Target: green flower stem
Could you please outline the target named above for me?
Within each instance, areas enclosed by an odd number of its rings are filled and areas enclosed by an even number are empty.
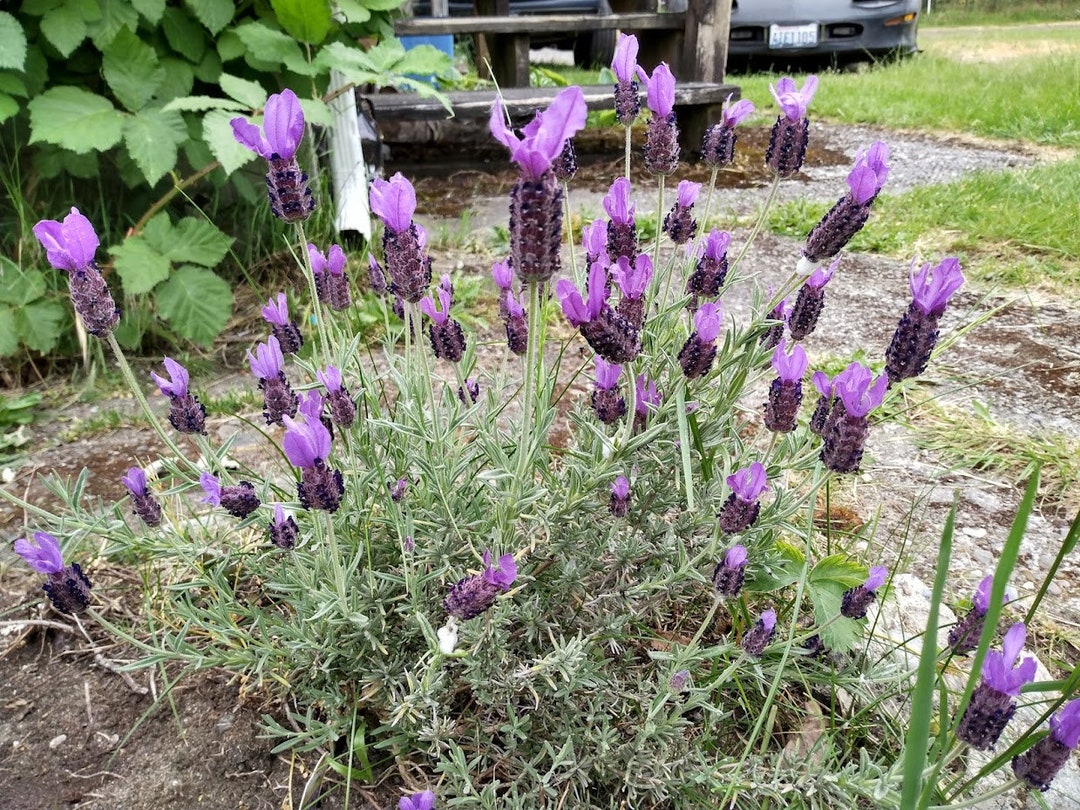
[[[330,364],[331,343],[328,335],[327,326],[315,282],[315,278],[307,246],[308,243],[302,221],[297,221],[295,227],[301,256],[303,272],[305,276],[320,339],[323,362],[324,367]]]
[[[571,270],[572,275],[576,275],[577,269],[575,254],[575,241],[569,192],[568,183],[564,181],[562,187],[564,196],[566,228]]]
[[[625,432],[622,443],[625,446],[629,443],[633,435],[633,428],[637,405],[636,375],[633,361],[632,362],[625,365],[628,377],[627,414],[626,419]]]
[[[632,147],[631,126],[628,125],[624,127],[625,138],[624,141],[624,175],[628,181],[630,179],[631,157]]]
[[[775,176],[769,189],[766,200],[748,238],[744,243],[734,262],[730,263],[730,271],[734,272],[741,262],[749,248],[753,243],[764,224],[769,211],[775,201],[780,182],[780,176]]]
[[[699,221],[700,226],[698,230],[699,235],[699,239],[703,239],[706,232],[707,224],[715,189],[715,185],[719,170],[718,167],[713,167],[710,176],[703,215]]]
[[[656,228],[656,234],[653,255],[653,265],[656,272],[660,274],[660,249],[662,238],[662,231],[665,211],[664,206],[665,175],[661,174],[658,177],[658,206]],[[664,273],[663,283],[656,286],[658,290],[663,289],[663,293],[657,304],[659,309],[665,307],[667,302],[668,289],[670,284],[671,267],[666,267]]]
[[[946,805],[932,805],[928,810],[953,810],[957,808],[980,807],[988,806],[987,801],[1007,793],[1015,789],[1025,787],[1027,783],[1015,777],[991,791],[979,794],[963,802],[951,801]]]
[[[333,515],[325,511],[325,535],[330,562],[334,577],[335,587],[343,615],[347,615],[349,610],[345,580],[345,573],[336,539],[333,522]],[[322,521],[318,515],[314,515],[314,524],[318,535],[324,534],[320,529]]]
[[[680,444],[680,452],[687,505],[687,511],[692,513],[695,509],[694,490],[694,484],[692,476],[688,422],[686,410],[685,396],[686,382],[684,378],[677,383],[676,394],[676,406]]]
[[[189,459],[166,431],[149,405],[120,346],[117,342],[114,335],[110,332],[106,339],[112,350],[124,377],[145,416],[159,437],[174,455],[188,465],[196,474],[200,472],[196,464]]]
[[[520,446],[518,452],[516,476],[516,492],[519,496],[524,492],[525,478],[532,452],[534,413],[534,376],[538,371],[537,352],[538,334],[542,328],[543,321],[540,309],[540,284],[536,282],[528,282],[529,291],[528,328],[523,397],[521,403],[521,417],[522,421]]]

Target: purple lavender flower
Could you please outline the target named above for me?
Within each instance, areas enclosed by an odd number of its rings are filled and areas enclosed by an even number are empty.
[[[261,505],[253,485],[246,481],[241,481],[234,485],[222,486],[218,478],[207,471],[200,474],[200,483],[206,496],[200,501],[216,507],[220,506],[232,515],[238,518],[245,518],[253,512]]]
[[[826,373],[819,370],[812,375],[812,383],[820,395],[809,423],[809,430],[816,435],[822,435],[833,404],[833,397],[832,382]]]
[[[807,262],[814,263],[836,255],[866,223],[873,203],[887,179],[889,168],[886,163],[889,153],[887,145],[880,141],[875,143],[864,153],[859,153],[854,167],[847,177],[849,192],[838,200],[810,232],[803,250],[803,255]]]
[[[1032,747],[1012,759],[1012,768],[1015,776],[1025,781],[1032,787],[1045,792],[1056,775],[1071,757],[1072,752],[1080,742],[1080,700],[1073,700],[1049,719],[1050,733],[1041,739]]]
[[[430,789],[425,791],[401,798],[398,805],[398,810],[432,810],[435,806],[436,796]]]
[[[266,424],[282,424],[282,419],[286,416],[295,416],[297,411],[297,398],[283,371],[284,359],[277,338],[271,335],[265,343],[256,344],[254,356],[248,349],[247,356],[252,374],[258,378],[259,389],[263,392],[264,406],[263,414]]]
[[[824,442],[820,457],[828,469],[838,473],[858,472],[869,428],[867,414],[883,402],[889,381],[887,375],[882,375],[874,381],[869,369],[858,363],[853,363],[835,377],[832,384],[834,401],[822,432]]]
[[[943,313],[951,296],[965,281],[959,262],[956,258],[946,258],[933,269],[925,263],[916,274],[912,263],[910,284],[913,300],[898,324],[886,353],[886,371],[892,384],[919,375],[926,369],[939,335],[938,320]]]
[[[69,290],[74,309],[88,332],[96,337],[105,339],[119,323],[120,312],[94,259],[100,241],[91,223],[73,206],[63,221],[41,220],[31,229],[46,252],[47,259],[51,266],[68,274]]]
[[[332,365],[328,365],[325,370],[321,370],[316,373],[317,380],[326,388],[328,395],[327,399],[332,423],[339,427],[348,428],[355,422],[356,414],[356,405],[343,383],[340,371]]]
[[[720,595],[728,599],[734,599],[740,594],[745,578],[745,572],[748,556],[746,546],[736,545],[730,548],[715,568],[712,577],[715,588]]]
[[[562,192],[551,166],[562,152],[564,143],[585,126],[586,108],[582,91],[577,87],[569,87],[559,93],[545,111],[538,112],[519,137],[507,126],[501,100],[496,100],[490,119],[490,129],[494,137],[511,151],[511,161],[518,165],[521,173],[510,194],[510,240],[513,269],[523,283],[546,282],[559,271],[563,208]]]
[[[607,224],[602,218],[598,218],[590,224],[583,227],[582,232],[582,244],[586,259],[586,267],[591,267],[593,263],[604,257],[609,258],[607,243]]]
[[[829,283],[839,264],[841,258],[837,257],[827,268],[818,268],[809,276],[800,288],[794,304],[787,318],[788,329],[793,340],[803,340],[815,329],[825,302],[825,286]]]
[[[429,326],[429,338],[435,357],[448,360],[455,363],[460,361],[465,351],[465,337],[460,323],[449,316],[450,296],[445,289],[438,287],[435,292],[439,299],[441,309],[436,309],[433,298],[429,295],[420,300],[420,309],[433,321]]]
[[[761,615],[753,627],[743,636],[742,647],[749,656],[759,657],[771,641],[775,633],[776,621],[776,612],[772,609],[766,609]]]
[[[727,253],[731,239],[730,233],[713,228],[697,248],[698,259],[695,269],[688,278],[685,293],[693,297],[689,306],[692,311],[697,309],[699,297],[714,298],[719,295],[729,268]]]
[[[281,550],[289,550],[295,548],[299,535],[299,526],[291,515],[287,516],[281,504],[277,502],[274,506],[274,518],[268,525],[268,536],[272,544]]]
[[[659,408],[663,399],[657,388],[655,381],[647,380],[642,374],[637,376],[635,383],[636,395],[633,429],[634,434],[639,433],[645,429],[649,413]]]
[[[678,130],[674,110],[675,92],[675,79],[666,63],[660,62],[650,76],[639,66],[637,70],[638,76],[646,86],[646,100],[652,116],[647,126],[644,153],[646,169],[652,174],[661,175],[671,174],[678,168],[679,156]]]
[[[478,399],[480,390],[479,381],[473,378],[470,378],[465,381],[465,386],[459,386],[457,390],[457,395],[460,401],[467,407],[472,404],[475,404]]]
[[[771,310],[766,320],[769,324],[758,340],[765,349],[774,349],[779,343],[783,335],[786,322],[790,311],[790,307],[787,299],[783,299]]]
[[[14,542],[14,550],[35,571],[46,576],[47,580],[43,587],[54,608],[60,612],[70,614],[82,613],[89,607],[91,583],[76,562],[65,567],[58,540],[50,534],[42,532],[35,532],[32,541],[22,537]]]
[[[509,261],[502,260],[493,263],[491,270],[493,279],[500,292],[507,292],[512,290],[513,276],[513,271]]]
[[[498,594],[508,591],[517,577],[517,568],[513,555],[508,553],[501,556],[498,561],[498,568],[493,567],[491,550],[486,550],[483,556],[484,569],[482,573],[461,579],[451,588],[443,603],[445,610],[453,617],[462,621],[470,619],[483,613],[493,605]]]
[[[781,110],[781,114],[773,126],[765,157],[766,164],[781,177],[790,177],[801,168],[806,152],[808,142],[809,122],[805,112],[816,90],[818,81],[816,76],[809,76],[800,91],[790,77],[782,77],[774,87],[770,84],[770,90]]]
[[[701,305],[694,314],[694,331],[684,344],[678,355],[678,361],[687,379],[694,379],[705,375],[710,369],[717,352],[715,341],[719,334],[721,322],[721,312],[719,303],[708,302]]]
[[[617,80],[614,90],[616,118],[625,127],[630,127],[640,112],[640,103],[638,89],[638,83],[634,80],[638,72],[637,57],[639,46],[637,36],[620,33],[617,42],[611,66]]]
[[[382,267],[373,254],[369,254],[368,258],[369,266],[369,284],[372,290],[377,296],[382,297],[388,293],[388,285],[385,273]]]
[[[630,200],[631,182],[623,176],[614,181],[602,201],[602,205],[609,218],[606,234],[606,254],[609,261],[614,262],[622,255],[632,260],[638,255],[638,241],[635,217],[636,206]],[[593,258],[594,263],[600,255]]]
[[[271,325],[272,334],[277,339],[283,353],[290,354],[296,354],[303,345],[303,337],[299,330],[297,323],[289,318],[287,299],[285,293],[278,293],[276,299],[272,298],[268,300],[267,305],[261,309],[263,318]]]
[[[147,487],[147,477],[144,470],[138,467],[131,467],[127,472],[125,476],[121,477],[121,481],[129,492],[134,513],[148,526],[153,527],[160,525],[162,514],[161,506]]]
[[[626,402],[618,388],[618,380],[622,370],[622,365],[608,363],[602,357],[596,356],[595,361],[596,366],[595,385],[591,395],[591,405],[597,417],[603,424],[608,425],[615,423],[625,415],[627,410]]]
[[[332,445],[332,440],[329,431],[320,420],[305,414],[300,421],[284,416],[286,431],[282,441],[282,448],[291,464],[300,469],[301,477],[298,483],[298,496],[302,506],[310,510],[320,509],[332,513],[338,509],[344,493],[344,484],[341,472],[327,467]]]
[[[973,596],[972,607],[964,617],[950,630],[948,641],[954,652],[958,654],[968,653],[976,649],[984,628],[985,618],[990,606],[990,600],[993,583],[993,575],[988,575],[979,584]],[[1007,588],[1003,600],[1003,605],[1016,598],[1015,592]]]
[[[701,188],[701,184],[686,180],[682,180],[678,185],[676,202],[666,215],[663,224],[663,232],[667,234],[675,244],[684,244],[695,238],[697,231],[697,223],[693,217],[693,208]]]
[[[426,237],[423,231],[413,220],[416,208],[415,191],[411,183],[398,172],[387,181],[380,178],[372,182],[370,193],[371,210],[384,222],[382,242],[387,272],[390,278],[389,291],[409,303],[416,303],[423,297],[432,281],[431,259],[425,255],[424,248]]]
[[[169,357],[164,357],[163,364],[169,379],[163,378],[151,370],[150,375],[162,393],[170,398],[169,422],[179,433],[198,434],[205,435],[206,409],[188,389],[189,375],[185,368]]]
[[[387,482],[387,488],[389,492],[391,500],[396,503],[401,502],[405,497],[408,491],[409,477],[403,477],[393,481]]]
[[[632,263],[627,257],[621,256],[609,269],[610,275],[617,285],[621,295],[617,308],[618,314],[624,317],[634,330],[641,330],[644,320],[644,295],[654,275],[652,260],[648,254],[639,254]]]
[[[712,168],[723,168],[734,163],[734,155],[737,138],[735,127],[756,109],[751,101],[744,99],[731,104],[732,93],[724,102],[720,122],[710,127],[704,135],[701,151],[703,160]]]
[[[808,360],[804,349],[798,345],[794,345],[791,354],[787,354],[787,342],[781,339],[773,354],[772,365],[777,374],[771,384],[768,399],[764,406],[764,423],[767,428],[775,432],[789,432],[795,429],[799,407],[802,400],[802,378],[807,368]]]
[[[957,738],[984,752],[994,745],[1016,710],[1015,698],[1025,684],[1031,682],[1035,677],[1037,666],[1034,658],[1028,657],[1017,667],[1016,663],[1025,643],[1026,629],[1024,623],[1016,623],[1005,635],[1001,652],[994,650],[988,651],[983,663],[980,683],[973,693],[956,730]]]
[[[886,582],[888,575],[887,569],[881,566],[876,566],[871,568],[867,579],[864,583],[844,592],[841,603],[841,615],[851,619],[860,619],[865,618],[868,608],[876,598],[876,591]]]
[[[583,301],[579,291],[571,280],[561,278],[556,284],[556,293],[565,316],[579,331],[596,353],[611,363],[620,364],[631,362],[641,351],[641,334],[629,320],[608,305],[607,272],[601,261],[592,264],[587,287],[587,298]]]
[[[325,255],[316,245],[308,243],[307,250],[319,301],[330,309],[337,311],[347,309],[351,304],[351,295],[349,287],[348,275],[345,271],[347,260],[343,251],[339,245],[333,244]]]
[[[573,139],[569,138],[565,142],[560,154],[553,163],[553,169],[556,179],[563,183],[569,183],[573,178],[578,168],[577,157]]]
[[[502,308],[505,312],[504,325],[507,338],[507,346],[514,355],[521,356],[526,353],[528,344],[528,327],[527,312],[521,300],[511,291],[506,291],[502,297]]]
[[[305,221],[315,209],[315,201],[308,183],[308,175],[301,171],[295,156],[305,129],[304,116],[297,97],[290,89],[269,96],[264,109],[264,124],[262,130],[241,117],[235,118],[230,121],[236,141],[263,158],[269,163],[266,178],[271,210],[275,216],[287,222]]]
[[[615,517],[622,518],[628,514],[631,497],[630,485],[628,479],[624,476],[618,476],[615,481],[611,486],[609,505],[609,511]]]
[[[753,462],[749,467],[740,469],[728,476],[726,480],[728,487],[732,490],[717,516],[719,528],[726,533],[736,533],[749,528],[756,520],[760,512],[759,498],[768,488],[765,467],[759,462]]]
[[[689,670],[684,669],[676,672],[669,678],[668,684],[670,689],[674,692],[678,693],[684,691],[690,679],[690,674]]]

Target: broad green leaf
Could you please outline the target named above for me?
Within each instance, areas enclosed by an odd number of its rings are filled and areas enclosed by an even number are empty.
[[[402,0],[358,0],[362,5],[368,9],[374,11],[391,11],[396,9],[402,5]]]
[[[812,569],[809,575],[809,582],[814,583],[835,583],[845,590],[861,584],[866,580],[869,572],[865,566],[841,554],[834,554],[819,561]]]
[[[164,80],[159,86],[155,99],[160,102],[166,102],[175,98],[188,96],[192,91],[194,83],[194,71],[193,66],[185,60],[172,57],[168,57],[161,60],[161,66],[164,72]]]
[[[807,584],[814,607],[816,622],[822,626],[821,637],[827,648],[836,652],[847,652],[856,647],[863,635],[863,622],[840,616],[843,592],[865,582],[867,574],[866,568],[842,555],[833,555],[822,560],[810,571]]]
[[[23,69],[27,51],[27,43],[25,34],[18,20],[12,15],[6,12],[0,11],[0,68]]]
[[[141,235],[127,238],[121,245],[109,247],[109,252],[114,258],[114,266],[123,283],[124,293],[128,295],[147,293],[169,276],[171,266],[168,258],[153,248],[148,240]]]
[[[192,17],[179,8],[170,7],[165,10],[162,21],[162,26],[167,42],[174,52],[179,53],[193,63],[198,63],[203,59],[207,46],[205,31]]]
[[[331,9],[328,0],[269,0],[282,28],[295,38],[303,42],[317,45],[324,41],[332,25]]]
[[[175,236],[175,232],[169,215],[162,211],[150,219],[143,227],[141,233],[137,235],[141,237],[156,251],[163,256],[171,249]]]
[[[246,52],[247,47],[237,33],[235,29],[229,29],[222,33],[216,40],[216,51],[222,62],[228,62],[243,57]]]
[[[15,310],[16,327],[21,341],[32,350],[43,353],[51,351],[56,345],[60,337],[62,325],[67,317],[67,307],[56,301],[39,301]]]
[[[22,14],[39,17],[51,10],[62,4],[64,0],[24,0],[19,9]]]
[[[208,269],[183,265],[160,288],[157,294],[158,312],[179,335],[200,345],[207,346],[223,331],[232,313],[233,295],[230,285]]]
[[[123,106],[131,112],[138,112],[151,100],[164,80],[164,70],[159,63],[155,50],[143,42],[127,28],[123,28],[115,37],[103,54],[102,71],[105,79],[113,93]]]
[[[203,138],[226,173],[231,174],[253,159],[255,155],[236,141],[230,123],[235,114],[224,110],[212,110],[203,117]]]
[[[196,64],[194,70],[196,78],[200,81],[209,84],[217,84],[219,78],[222,72],[222,58],[216,50],[211,49],[207,49],[201,61]]]
[[[79,88],[68,86],[58,86],[50,89],[30,102],[28,106],[31,114],[31,143],[42,142],[53,143],[80,154],[92,151],[104,151],[117,144],[122,134],[123,116],[107,99]]]
[[[41,32],[63,57],[69,56],[87,36],[87,24],[79,8],[72,4],[66,3],[49,11],[41,19]]]
[[[4,93],[0,93],[0,123],[12,117],[18,113],[20,106],[16,99]]]
[[[132,6],[152,25],[157,25],[160,21],[164,13],[166,4],[165,0],[130,0]]]
[[[299,99],[300,105],[303,111],[305,119],[310,124],[321,126],[330,126],[333,122],[333,117],[331,112],[329,106],[320,99]]]
[[[33,154],[33,166],[40,176],[45,179],[53,179],[65,171],[75,177],[86,178],[96,178],[99,174],[98,153],[93,151],[83,154],[79,154],[48,144],[44,144]]]
[[[234,3],[230,0],[186,0],[186,4],[205,27],[209,30],[212,35],[216,35],[226,27],[232,19],[235,11]]]
[[[358,0],[337,0],[336,4],[339,11],[347,23],[358,24],[367,22],[371,17],[371,12]]]
[[[299,44],[291,37],[283,32],[274,30],[261,23],[255,22],[239,26],[234,29],[250,54],[258,60],[283,64],[299,61],[305,62]]]
[[[341,42],[334,42],[321,49],[319,59],[325,61],[327,66],[332,65],[346,74],[376,75],[380,70],[367,53],[357,48],[350,47]]]
[[[783,541],[777,541],[773,550],[759,566],[755,566],[751,577],[747,579],[745,586],[748,591],[761,592],[771,592],[792,584],[798,580],[802,572],[805,557],[801,550]]]
[[[193,217],[185,217],[179,221],[173,231],[173,242],[166,254],[174,262],[186,261],[207,267],[214,267],[225,257],[234,240],[205,219],[200,219]]]
[[[398,73],[418,75],[447,75],[453,71],[452,57],[442,51],[430,45],[419,45],[406,51],[396,63],[390,69]]]
[[[177,146],[188,138],[186,125],[180,112],[168,112],[158,109],[146,109],[126,119],[123,129],[124,142],[129,154],[145,176],[146,180],[152,185],[176,166]]]
[[[46,288],[45,276],[40,270],[32,269],[23,270],[10,260],[5,257],[0,257],[0,266],[3,270],[0,280],[0,300],[18,307],[24,306],[44,295]]]
[[[0,72],[0,92],[24,98],[28,96],[28,91],[25,83],[21,77],[11,72]]]
[[[219,78],[220,87],[228,96],[245,105],[252,110],[261,109],[267,100],[268,95],[266,90],[256,82],[240,78],[223,72]]]
[[[18,350],[19,342],[15,322],[15,312],[9,307],[0,303],[0,357],[5,357],[13,354]]]
[[[139,21],[138,13],[128,0],[86,0],[86,2],[100,4],[100,20],[90,25],[88,31],[95,45],[99,50],[104,51],[108,48],[122,29],[137,30]]]
[[[216,109],[238,112],[246,112],[249,108],[245,105],[233,100],[206,96],[189,96],[174,99],[161,108],[165,111],[184,111],[201,112]]]

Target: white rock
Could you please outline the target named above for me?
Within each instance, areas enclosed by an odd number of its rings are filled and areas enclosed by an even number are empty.
[[[55,750],[64,743],[67,739],[67,734],[60,734],[53,738],[49,741],[48,746],[51,750]]]

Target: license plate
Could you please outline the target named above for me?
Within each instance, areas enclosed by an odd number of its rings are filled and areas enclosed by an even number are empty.
[[[802,48],[813,47],[818,44],[818,24],[794,25],[774,25],[769,27],[769,47],[773,49]]]

